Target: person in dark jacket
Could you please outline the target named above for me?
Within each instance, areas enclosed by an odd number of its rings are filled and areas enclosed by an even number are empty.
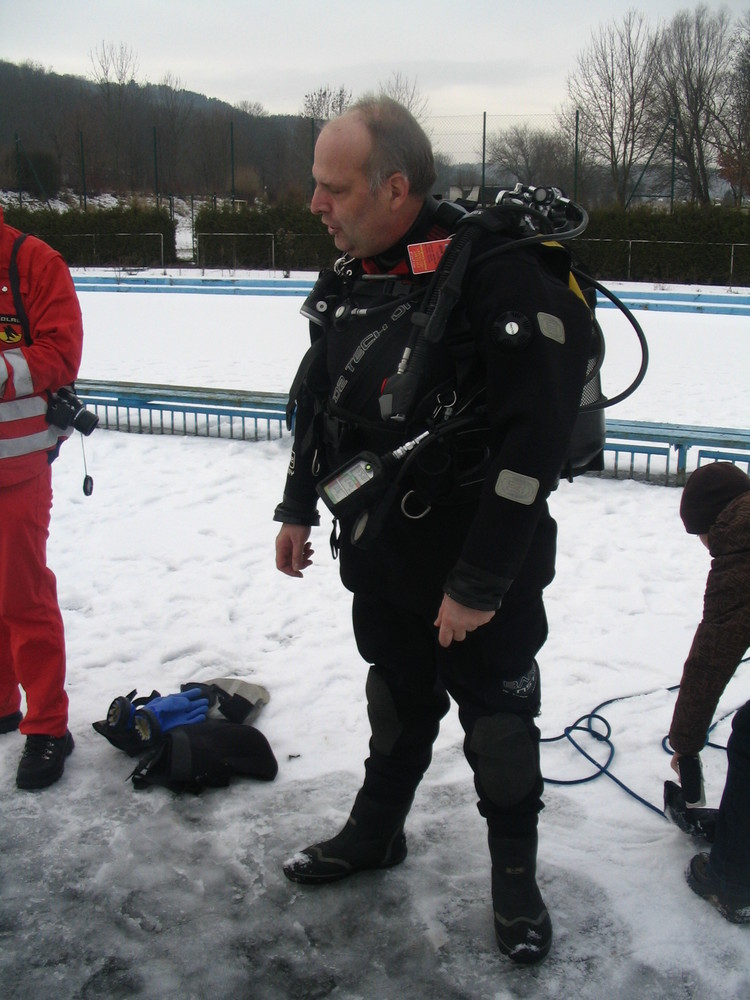
[[[20,789],[41,789],[59,780],[74,743],[68,728],[68,699],[65,689],[66,660],[63,622],[57,598],[55,577],[45,558],[52,503],[51,465],[64,439],[72,432],[50,423],[46,417],[50,395],[75,380],[81,359],[83,328],[80,308],[70,272],[61,256],[44,242],[6,225],[0,208],[0,506],[0,734],[19,730],[27,738],[15,781]],[[25,714],[21,709],[21,690],[26,694]]]
[[[699,759],[720,697],[750,645],[750,478],[732,463],[716,462],[699,468],[687,479],[679,511],[687,532],[698,536],[713,556],[704,595],[703,617],[698,627],[684,669],[669,734],[670,743],[675,753],[671,764],[681,777],[687,805],[702,805],[703,793]],[[692,890],[713,904],[725,918],[735,923],[750,923],[750,700],[735,713],[727,749],[727,777],[717,816],[714,838],[710,853],[701,852],[692,859],[685,876]],[[697,775],[695,790],[688,791],[685,774]]]
[[[487,231],[478,240],[444,333],[419,338],[431,314],[422,299],[463,211],[429,196],[436,175],[429,141],[409,111],[388,98],[366,97],[323,128],[315,149],[312,212],[319,215],[342,255],[333,269],[324,271],[302,310],[311,322],[312,344],[290,394],[296,413],[293,450],[282,501],[273,515],[282,525],[276,540],[276,567],[296,578],[312,563],[311,528],[319,523],[317,486],[331,498],[342,497],[336,541],[343,584],[353,593],[353,626],[359,652],[370,665],[366,690],[371,736],[364,780],[342,832],[299,853],[283,867],[288,879],[309,885],[333,882],[360,871],[397,865],[406,858],[405,821],[452,696],[465,734],[464,751],[474,774],[479,810],[488,823],[495,933],[500,950],[518,964],[538,962],[549,951],[553,927],[536,882],[537,826],[543,788],[539,760],[540,677],[536,657],[548,634],[542,594],[555,572],[556,527],[546,503],[560,476],[581,400],[592,333],[592,315],[579,291],[570,287],[569,257],[561,247],[536,244],[495,255],[510,237]],[[373,476],[372,456],[387,456],[385,494],[374,480],[359,510],[355,485]]]

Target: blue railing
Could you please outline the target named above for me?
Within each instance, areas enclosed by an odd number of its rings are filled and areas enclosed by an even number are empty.
[[[283,394],[176,386],[79,380],[76,384],[77,393],[88,409],[96,413],[103,428],[134,433],[171,434],[253,440],[281,437],[285,430],[287,397]]]
[[[105,292],[176,293],[239,295],[283,295],[306,296],[314,285],[314,278],[246,278],[205,275],[197,271],[194,275],[172,274],[155,275],[151,274],[111,273],[73,274],[74,284],[78,292]]]
[[[163,274],[116,272],[110,273],[74,274],[74,283],[78,292],[116,292],[213,294],[218,295],[306,296],[314,285],[314,276],[245,278],[213,273],[205,274],[197,269],[195,273]],[[674,291],[641,289],[633,290],[616,290],[615,294],[632,310],[683,312],[695,312],[712,315],[750,315],[750,294],[745,292],[720,291],[714,292],[697,291],[686,288]],[[599,308],[614,308],[614,303],[599,294],[597,302]]]
[[[286,417],[287,398],[285,394],[150,384],[79,380],[77,392],[88,408],[99,415],[100,427],[133,433],[186,435],[251,440],[280,438],[287,432]],[[698,448],[697,462],[721,460],[745,465],[750,473],[750,430],[733,428],[669,424],[641,421],[607,420],[605,452],[611,458],[606,471],[618,476],[623,472],[629,478],[642,478],[683,485],[686,476],[689,452]],[[676,452],[676,467],[673,474],[670,464],[671,452]]]

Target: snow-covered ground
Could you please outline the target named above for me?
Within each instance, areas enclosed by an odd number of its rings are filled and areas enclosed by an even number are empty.
[[[49,551],[66,623],[72,729],[77,745],[60,783],[39,794],[17,792],[13,779],[23,740],[17,733],[0,737],[0,993],[7,1000],[119,998],[215,1000],[296,998],[502,1000],[517,998],[596,1000],[745,1000],[750,994],[750,930],[730,925],[686,887],[682,871],[699,846],[605,776],[581,785],[548,784],[540,826],[539,879],[555,925],[554,949],[542,967],[517,970],[501,958],[494,943],[489,895],[489,859],[455,711],[447,716],[407,825],[409,855],[404,865],[318,890],[292,885],[280,865],[295,850],[340,828],[359,785],[368,737],[363,691],[365,674],[350,633],[349,604],[328,551],[328,524],[314,532],[315,563],[300,581],[286,578],[273,568],[273,511],[283,483],[290,441],[257,442],[140,436],[97,430],[84,444],[95,493],[83,497],[81,437],[70,440],[54,468],[55,503]],[[660,741],[667,731],[683,663],[700,614],[709,556],[678,520],[679,489],[631,481],[589,478],[562,484],[550,501],[560,527],[558,577],[546,592],[551,636],[542,653],[544,739],[551,740],[604,701],[615,749],[612,773],[658,809],[671,771]],[[307,342],[297,298],[83,292],[86,341],[81,377],[284,391]],[[131,691],[170,693],[186,680],[235,675],[268,686],[272,699],[257,721],[279,760],[279,777],[270,785],[246,779],[196,797],[134,790],[128,779],[133,762],[92,731],[114,697]],[[651,350],[650,372],[636,394],[610,412],[613,417],[746,426],[750,338],[747,319],[640,312]],[[638,369],[634,340],[617,313],[601,312],[608,344],[604,390],[613,396]],[[546,778],[572,780],[592,774],[592,766],[565,739],[542,746]],[[709,804],[718,804],[726,767],[722,751],[704,753]],[[750,698],[750,672],[745,664],[726,690],[720,717]],[[583,734],[581,745],[601,762],[607,748]],[[724,744],[730,728],[726,718],[712,736]]]

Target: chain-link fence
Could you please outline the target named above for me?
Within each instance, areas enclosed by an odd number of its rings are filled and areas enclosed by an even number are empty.
[[[154,187],[142,186],[115,194],[91,191],[84,168],[85,134],[78,134],[79,163],[69,164],[66,193],[57,199],[5,191],[4,203],[65,210],[137,203],[165,208],[175,226],[176,240],[170,251],[158,233],[93,235],[87,228],[77,235],[61,233],[54,245],[76,266],[163,267],[174,262],[221,269],[316,270],[329,263],[335,251],[325,232],[304,232],[299,217],[270,226],[243,224],[243,210],[279,205],[288,198],[300,208],[310,196],[315,141],[324,122],[293,117],[282,124],[265,119],[263,136],[255,136],[232,121],[217,126],[201,145],[203,192],[188,194],[167,193],[192,189],[176,184],[181,178],[191,183],[190,155],[170,157],[185,167],[182,176],[164,168],[166,150],[159,129],[153,128],[132,143],[130,153],[134,174],[143,180],[152,172]],[[449,200],[462,199],[482,205],[492,204],[499,190],[521,183],[557,186],[589,210],[609,204],[601,171],[593,178],[579,150],[578,116],[495,114],[483,112],[471,115],[429,116],[422,121],[434,147],[438,176],[434,193]],[[703,245],[654,240],[655,233],[635,233],[648,239],[577,241],[582,253],[594,260],[599,274],[636,280],[748,281],[747,243],[741,234],[730,233],[720,264],[712,263],[708,274],[701,250],[725,234],[711,234]],[[662,175],[634,176],[639,202],[645,197],[671,210],[673,193]],[[198,221],[202,208],[229,211],[232,217],[222,233]],[[98,177],[107,177],[106,148],[96,157]],[[19,140],[15,151],[32,157]],[[205,193],[205,183],[213,183],[213,192]]]
[[[157,129],[140,131],[129,139],[128,171],[114,159],[114,147],[100,146],[100,137],[79,132],[71,149],[61,155],[55,183],[50,173],[40,170],[50,157],[48,151],[35,148],[34,140],[23,140],[17,132],[5,135],[0,127],[0,152],[6,147],[0,166],[0,186],[18,191],[18,205],[31,197],[53,207],[57,188],[61,186],[79,198],[82,208],[108,190],[117,192],[116,197],[148,195],[159,200],[171,197],[167,192],[202,191],[200,199],[229,199],[237,202],[282,198],[294,193],[310,193],[315,140],[324,122],[301,118],[281,121],[275,130],[273,119],[266,119],[262,142],[244,121],[213,129],[210,137],[183,150],[167,149],[166,139]],[[480,194],[484,183],[492,187],[505,182],[515,172],[533,170],[539,158],[540,137],[547,136],[547,146],[560,132],[560,122],[555,114],[530,116],[481,113],[470,115],[426,117],[422,123],[433,144],[438,166],[437,192],[446,198],[458,190]],[[568,152],[571,163],[575,156],[575,137],[570,135]],[[497,156],[510,154],[514,162],[502,166]],[[556,178],[534,178],[540,183],[554,183]],[[533,178],[518,177],[527,184]],[[196,145],[201,157],[196,161]]]
[[[575,135],[570,138],[565,178],[558,176],[562,163],[544,162],[543,148],[559,148],[560,122],[556,115],[493,115],[483,113],[469,116],[436,116],[426,119],[424,126],[432,142],[438,170],[437,190],[444,197],[452,198],[461,197],[484,204],[493,201],[500,187],[512,185],[517,181],[553,184],[567,187],[567,175],[574,173],[570,168],[576,156]],[[547,176],[531,176],[536,171],[543,171]]]

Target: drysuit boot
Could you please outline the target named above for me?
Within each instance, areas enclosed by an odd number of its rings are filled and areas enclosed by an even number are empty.
[[[492,892],[495,936],[500,951],[516,964],[534,964],[544,959],[550,950],[552,938],[552,924],[536,882],[537,832],[516,838],[488,836],[492,866]]]
[[[305,884],[321,884],[339,881],[359,871],[391,867],[401,863],[405,859],[407,852],[404,825],[411,803],[397,807],[371,800],[360,791],[345,826],[338,835],[329,840],[312,845],[298,853],[284,864],[284,874],[292,881]]]

